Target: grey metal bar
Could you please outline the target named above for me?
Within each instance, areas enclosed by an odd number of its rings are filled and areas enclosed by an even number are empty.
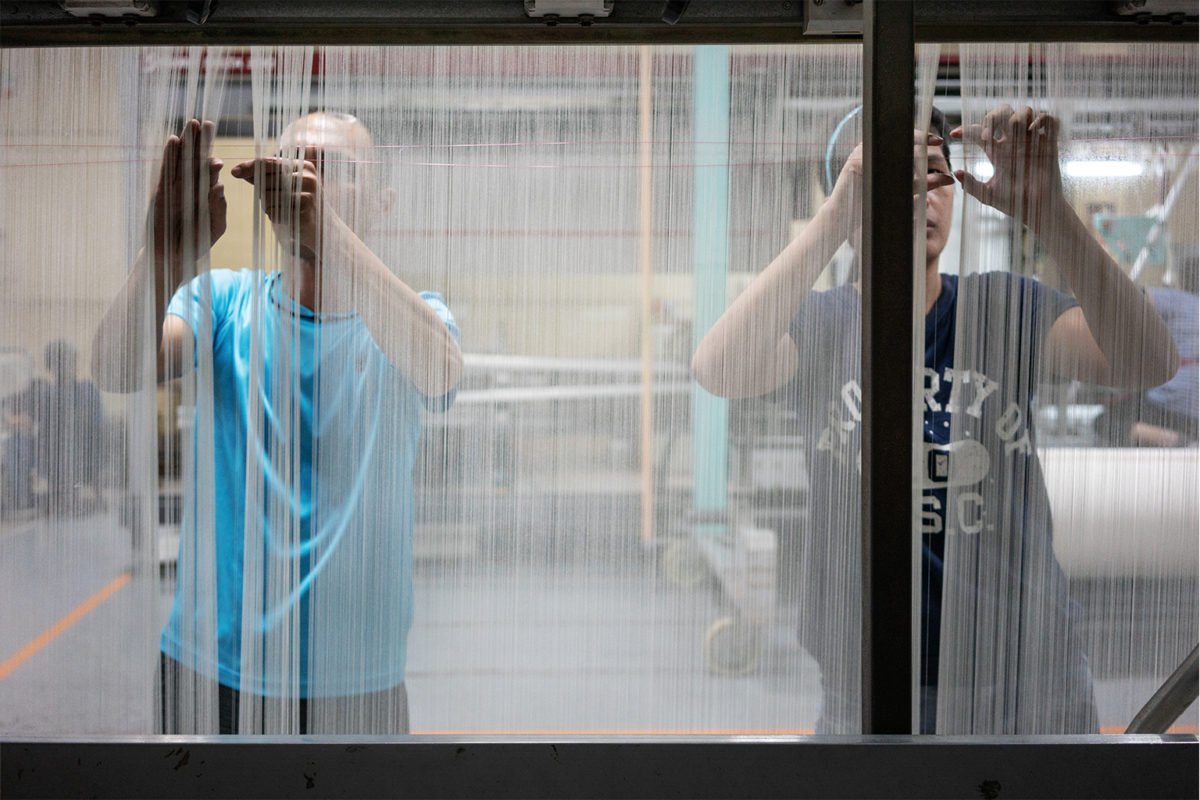
[[[28,0],[0,5],[0,46],[16,47],[82,45],[418,44],[673,43],[782,43],[798,41],[856,40],[861,37],[805,34],[805,11],[819,0],[692,0],[686,13],[673,26],[662,21],[663,0],[617,0],[612,16],[583,25],[577,20],[562,20],[553,25],[526,17],[520,0],[456,0],[452,3],[414,0],[247,0],[215,4],[203,25],[190,21],[187,12],[193,3],[161,2],[158,17],[90,20],[69,16],[56,0]],[[1196,41],[1199,28],[1196,16],[1121,16],[1111,0],[1009,0],[1000,3],[971,0],[916,0],[915,34],[917,41]]]
[[[1033,41],[1133,41],[1143,40],[1196,42],[1196,17],[1145,14],[1140,17],[1119,14],[1116,3],[1109,0],[1009,0],[1002,2],[979,2],[975,0],[918,0],[916,8],[917,39],[922,42]]]
[[[1196,766],[1198,747],[1194,737],[1088,737],[993,738],[869,737],[646,739],[617,741],[539,740],[492,742],[422,738],[393,742],[361,737],[318,739],[173,737],[158,739],[0,742],[0,780],[5,798],[327,798],[418,798],[456,800],[463,798],[648,798],[702,800],[709,798],[946,798],[983,797],[1196,798],[1199,789]]]
[[[1127,734],[1156,733],[1165,732],[1196,699],[1200,693],[1200,671],[1198,671],[1200,646],[1194,648],[1178,667],[1133,719],[1127,729]]]
[[[34,26],[5,27],[0,38],[0,47],[90,46],[313,45],[532,45],[565,44],[608,45],[657,44],[770,44],[793,43],[801,39],[803,29],[797,24],[780,23],[779,28],[732,25],[726,28],[711,25],[686,27],[664,25],[660,28],[634,27],[597,23],[589,28],[565,24],[552,27],[533,22],[505,26],[484,24],[403,26],[373,24],[350,20],[324,20],[317,23],[265,20],[252,25],[215,24],[203,27],[176,25],[143,24],[129,28],[108,23],[97,28],[83,24],[38,27]],[[805,41],[844,41],[836,37],[804,37]]]
[[[1186,20],[1178,24],[1163,23],[1139,24],[1133,21],[1090,23],[1086,21],[1069,22],[1060,20],[1042,21],[1035,17],[1023,21],[1009,21],[981,19],[974,21],[965,20],[943,21],[931,18],[916,26],[916,41],[925,43],[1010,42],[1108,42],[1119,43],[1164,42],[1196,43],[1198,27],[1195,22]]]
[[[912,202],[914,81],[913,3],[909,0],[867,0],[864,11],[864,159],[862,267],[862,445],[861,449],[862,567],[862,685],[863,733],[876,734],[911,733],[912,707],[912,484],[908,477],[912,470],[912,385],[913,285],[911,255],[913,244]]]
[[[785,42],[797,40],[803,32],[803,2],[756,2],[716,0],[693,0],[680,20],[674,25],[663,22],[663,0],[619,0],[611,16],[601,19],[530,19],[521,0],[456,0],[452,3],[421,0],[245,0],[217,3],[204,24],[190,23],[185,14],[189,3],[160,2],[158,17],[88,20],[68,16],[54,0],[28,0],[0,12],[4,46],[108,45],[115,44],[168,45],[197,44],[425,44],[694,43]]]

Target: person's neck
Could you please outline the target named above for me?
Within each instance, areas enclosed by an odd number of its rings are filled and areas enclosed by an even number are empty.
[[[315,314],[319,314],[321,310],[317,286],[317,266],[311,261],[291,255],[289,267],[284,270],[284,287],[288,295],[301,306]]]
[[[935,304],[942,290],[941,277],[938,268],[938,260],[935,259],[927,263],[925,274],[925,313],[928,314]]]

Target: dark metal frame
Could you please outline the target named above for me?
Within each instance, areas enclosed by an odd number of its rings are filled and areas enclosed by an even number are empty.
[[[1197,797],[1196,737],[914,738],[896,735],[872,738],[725,738],[482,742],[478,740],[404,739],[133,738],[96,740],[0,741],[0,790],[8,797],[358,797],[689,797]],[[218,3],[162,3],[158,19],[116,21],[69,18],[53,0],[6,2],[0,5],[0,46],[271,44],[793,43],[831,38],[804,36],[805,1],[694,0],[676,25],[662,23],[663,0],[621,0],[605,21],[564,20],[553,26],[526,18],[519,0],[394,1],[248,0]],[[905,130],[912,122],[913,57],[917,41],[1197,41],[1197,17],[1122,17],[1111,0],[867,0],[864,14],[866,197],[864,217],[864,264],[885,263],[870,254],[912,252],[910,193],[912,150],[906,137],[873,137],[874,130]],[[890,477],[910,473],[912,446],[908,410],[891,408],[881,398],[908,395],[912,384],[912,281],[864,274],[863,389],[864,601],[864,694],[865,731],[901,735],[911,726],[911,663],[893,655],[912,652],[910,568],[909,534],[911,487]],[[909,272],[906,258],[881,270]],[[869,563],[889,563],[890,570],[871,571]]]
[[[692,0],[676,24],[664,23],[665,0],[617,0],[612,15],[603,19],[534,20],[525,15],[521,0],[177,0],[159,0],[157,17],[100,18],[85,19],[68,15],[57,0],[5,0],[0,5],[0,46],[168,45],[211,44],[451,44],[780,43],[827,40],[856,41],[862,37],[805,34],[805,20],[814,6],[837,3],[854,6],[863,0]],[[879,7],[912,4],[916,41],[1196,41],[1196,15],[1119,15],[1117,0],[878,0]]]
[[[862,593],[862,731],[877,734],[912,733],[913,572],[912,481],[901,479],[912,474],[912,404],[895,401],[913,395],[913,268],[909,255],[913,249],[912,202],[913,148],[909,135],[878,136],[877,131],[905,132],[912,128],[914,115],[914,3],[875,0],[864,7],[863,197],[861,355],[862,418],[861,423]]]
[[[5,798],[308,798],[398,798],[460,800],[471,798],[656,798],[660,800],[706,800],[710,798],[1056,798],[1196,798],[1196,746],[1193,737],[1093,736],[992,739],[885,737],[589,740],[556,741],[541,739],[499,742],[418,738],[399,742],[353,737],[326,740],[247,737],[210,738],[194,737],[1,743],[0,779]]]

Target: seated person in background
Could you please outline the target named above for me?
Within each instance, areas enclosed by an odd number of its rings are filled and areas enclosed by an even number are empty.
[[[52,380],[36,379],[22,392],[6,403],[5,422],[11,433],[5,447],[4,467],[14,509],[27,508],[33,504],[32,479],[35,474],[45,481],[47,509],[55,514],[82,510],[80,489],[98,490],[99,467],[103,460],[102,446],[103,408],[99,391],[92,381],[78,378],[76,348],[65,340],[55,340],[44,348],[44,363]]]
[[[1191,256],[1173,269],[1173,286],[1148,288],[1146,293],[1164,320],[1179,351],[1179,370],[1171,380],[1144,393],[1123,396],[1114,401],[1096,421],[1096,431],[1102,443],[1111,446],[1132,446],[1163,447],[1194,446],[1197,442],[1200,411],[1200,341],[1200,301],[1197,277],[1199,271],[1197,257]]]
[[[1145,298],[1093,238],[1066,200],[1058,165],[1057,120],[1049,115],[1003,107],[951,134],[982,148],[995,168],[986,184],[960,169],[951,176],[944,118],[935,108],[930,131],[912,131],[914,146],[926,152],[929,173],[914,177],[913,192],[925,187],[925,396],[896,399],[923,407],[926,470],[921,519],[920,733],[961,733],[1059,733],[1095,731],[1098,726],[1088,665],[1073,626],[1065,578],[1053,555],[1048,502],[1029,425],[1031,396],[1043,374],[1120,386],[1147,387],[1161,384],[1174,373],[1177,359],[1166,327]],[[803,577],[802,642],[822,666],[824,703],[817,732],[850,734],[860,730],[860,630],[860,298],[857,285],[813,292],[813,285],[843,241],[853,238],[862,218],[862,145],[848,158],[830,195],[807,226],[746,288],[702,340],[693,358],[693,374],[704,388],[723,397],[771,396],[794,409],[803,427],[809,461],[809,521]],[[1074,298],[1009,272],[942,276],[937,266],[951,228],[955,176],[968,194],[1010,215],[1037,235],[1074,292]],[[909,275],[906,253],[891,274]]]
[[[100,394],[95,384],[89,379],[79,380],[77,374],[78,350],[66,340],[55,340],[45,347],[45,366],[53,379],[45,387],[45,398],[37,422],[39,433],[39,472],[46,478],[51,510],[75,510],[80,509],[78,491],[86,486],[97,491],[100,466],[103,460],[101,449],[103,442],[103,408]]]
[[[211,156],[214,124],[193,120],[167,142],[150,213],[152,236],[96,334],[96,373],[110,392],[138,390],[147,343],[141,342],[145,298],[152,295],[159,381],[168,380],[211,358],[212,386],[198,385],[213,407],[212,439],[195,441],[195,508],[184,510],[176,597],[161,642],[162,725],[165,732],[404,733],[409,728],[405,673],[407,635],[412,619],[412,476],[423,409],[448,408],[462,370],[455,323],[439,295],[413,291],[359,238],[380,221],[391,199],[371,165],[371,135],[351,115],[315,112],[292,123],[281,137],[282,156],[238,163],[231,174],[253,185],[283,251],[282,270],[269,272],[215,270],[185,282],[193,264],[224,231],[226,211],[219,161]],[[203,682],[217,682],[215,709],[204,708]],[[200,220],[206,208],[209,230],[188,240]],[[205,724],[206,711],[219,713],[218,725]],[[206,487],[204,454],[213,458]],[[201,524],[205,512],[215,517],[210,529]]]
[[[34,507],[33,482],[38,450],[37,427],[35,421],[40,405],[44,400],[44,380],[29,380],[30,369],[20,369],[20,376],[0,405],[5,434],[1,467],[3,471],[3,493],[0,497],[0,508],[6,516]]]

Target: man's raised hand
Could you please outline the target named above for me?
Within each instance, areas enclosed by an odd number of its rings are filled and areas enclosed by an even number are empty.
[[[321,157],[315,147],[305,149],[304,159],[280,157],[265,157],[242,162],[233,167],[230,174],[253,185],[260,200],[264,212],[270,220],[282,245],[289,250],[297,248],[300,257],[315,261],[320,251],[320,240],[324,208],[320,175],[316,165]]]
[[[833,194],[860,202],[862,189],[863,161],[863,145],[859,143],[847,159],[839,175]],[[954,177],[942,171],[928,170],[924,175],[913,174],[912,195],[918,195],[923,188],[927,191],[954,184]],[[938,134],[913,129],[914,163],[919,163],[922,148],[940,148],[944,141]]]
[[[981,147],[993,166],[993,174],[985,183],[961,168],[954,173],[967,193],[1028,225],[1034,226],[1059,207],[1063,199],[1063,188],[1058,159],[1058,120],[1049,114],[1036,112],[1029,106],[1018,112],[1008,105],[1001,105],[987,114],[982,123],[963,126],[951,132],[951,136]]]
[[[212,156],[212,146],[215,133],[215,123],[192,119],[184,127],[180,135],[169,137],[164,147],[159,176],[149,212],[148,226],[156,268],[167,271],[172,288],[183,277],[185,261],[194,261],[205,254],[226,230],[226,203],[223,186],[220,182],[221,161]]]

